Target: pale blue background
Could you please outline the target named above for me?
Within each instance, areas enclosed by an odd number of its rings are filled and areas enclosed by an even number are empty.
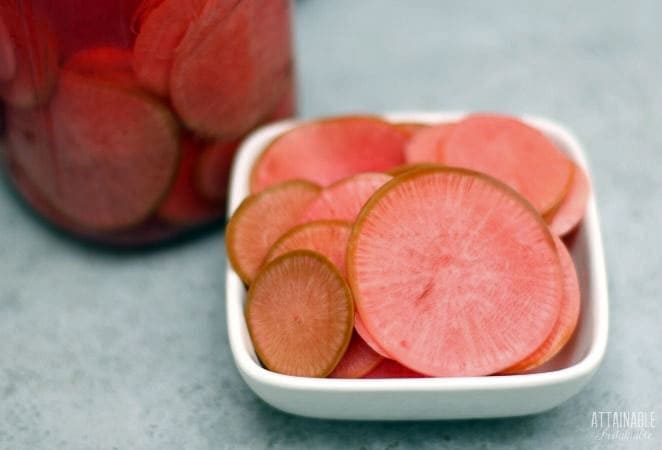
[[[227,342],[223,298],[224,253],[221,230],[191,243],[150,253],[124,255],[98,251],[62,238],[35,221],[4,188],[0,188],[0,449],[345,449],[662,448],[662,429],[653,430],[653,440],[642,443],[618,442],[608,446],[594,439],[589,420],[594,410],[653,410],[661,414],[662,236],[662,1],[545,1],[305,0],[296,4],[302,112],[307,116],[358,110],[373,111],[407,109],[485,109],[550,116],[570,126],[583,141],[591,159],[603,223],[609,271],[612,315],[609,349],[602,367],[586,390],[559,408],[540,416],[505,420],[390,424],[330,422],[302,419],[277,412],[259,401],[242,382],[232,364]]]

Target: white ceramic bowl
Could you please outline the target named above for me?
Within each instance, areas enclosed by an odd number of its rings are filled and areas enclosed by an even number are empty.
[[[582,292],[581,316],[574,336],[562,352],[535,373],[523,375],[478,377],[366,380],[322,379],[286,376],[266,370],[259,363],[249,336],[244,316],[245,289],[240,279],[228,265],[226,274],[227,321],[230,345],[239,373],[254,392],[266,402],[283,411],[309,417],[337,419],[388,420],[449,419],[503,417],[538,413],[557,406],[579,392],[599,366],[606,350],[608,327],[608,291],[599,219],[595,199],[592,194],[586,215],[577,233],[572,248]],[[298,121],[285,121],[259,129],[243,143],[233,168],[228,210],[231,214],[249,193],[249,175],[253,163],[267,144],[280,134],[296,125]],[[525,121],[544,132],[563,150],[588,171],[585,154],[576,138],[562,126],[545,119],[524,116]],[[385,116],[389,121],[435,123],[454,121],[462,117],[462,113],[399,113]]]

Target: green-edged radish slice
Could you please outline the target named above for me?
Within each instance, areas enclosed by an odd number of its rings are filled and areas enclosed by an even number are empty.
[[[331,373],[345,353],[352,335],[354,311],[351,291],[337,269],[323,255],[307,250],[298,250],[284,255],[267,264],[258,274],[248,293],[246,308],[246,320],[256,353],[266,368],[279,373],[296,376],[325,377]]]
[[[233,215],[227,226],[226,235],[226,247],[230,263],[239,276],[245,283],[250,284],[265,259],[270,248],[283,234],[297,224],[298,218],[320,191],[320,187],[308,181],[298,180],[292,180],[275,186],[258,194],[253,195],[245,199]]]

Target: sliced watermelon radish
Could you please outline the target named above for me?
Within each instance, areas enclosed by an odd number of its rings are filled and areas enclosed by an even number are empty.
[[[176,172],[179,155],[179,141],[177,124],[167,108],[149,97],[72,71],[62,71],[57,91],[51,105],[58,186],[49,194],[54,205],[68,218],[83,227],[98,231],[112,231],[124,229],[140,223],[154,211],[167,191]]]
[[[382,362],[384,358],[380,355],[372,350],[358,334],[354,331],[349,345],[345,353],[340,361],[333,371],[329,376],[331,378],[360,378],[365,376],[378,366]]]
[[[505,116],[486,114],[474,114],[457,123],[443,145],[443,162],[448,165],[467,168],[485,173],[502,181],[520,193],[542,214],[554,209],[562,200],[570,186],[572,171],[572,164],[564,154],[542,133],[517,119]]]
[[[208,200],[214,203],[221,204],[225,201],[227,196],[230,173],[234,156],[241,141],[235,140],[233,141],[218,141],[204,148],[198,160],[195,171],[195,185],[201,195]]]
[[[315,251],[327,257],[338,269],[341,274],[346,278],[346,251],[352,224],[351,222],[332,220],[324,220],[302,224],[295,227],[286,233],[273,245],[264,262],[268,262],[278,257],[293,250],[306,249]],[[355,318],[355,327],[361,338],[379,355],[386,356],[386,352],[381,348],[367,332],[363,326],[358,313]]]
[[[364,173],[362,174],[354,175],[339,181],[323,189],[302,215],[298,222],[304,223],[321,220],[341,220],[353,222],[361,209],[376,190],[392,179],[389,175],[378,173]]]
[[[33,210],[45,219],[62,230],[93,241],[100,244],[118,246],[122,248],[132,248],[162,241],[173,237],[178,230],[153,219],[149,219],[137,226],[125,231],[116,233],[98,233],[81,227],[62,215],[52,204],[43,192],[43,188],[36,185],[9,156],[5,161],[8,174],[16,190]]]
[[[25,108],[29,108],[46,103],[50,98],[57,80],[58,70],[58,52],[56,39],[45,19],[33,13],[31,2],[5,2],[0,3],[0,15],[7,28],[13,47],[15,65],[11,79],[0,82],[0,97],[13,106]]]
[[[170,93],[174,107],[186,124],[200,135],[217,138],[228,138],[239,137],[267,118],[292,83],[291,46],[289,24],[289,0],[243,0],[239,2],[225,2],[209,0],[203,9],[199,18],[191,24],[176,52],[170,79]]]
[[[384,359],[377,367],[363,377],[367,379],[381,379],[404,378],[424,378],[427,376],[417,372],[416,372],[404,366],[397,362],[390,359]]]
[[[177,49],[192,22],[199,16],[207,0],[193,0],[189,1],[175,0],[161,0],[157,3],[153,0],[145,0],[139,8],[140,24],[134,47],[134,53],[133,66],[138,80],[147,89],[160,96],[167,97],[169,93],[170,74]]]
[[[167,195],[157,211],[157,216],[168,223],[181,226],[188,226],[200,224],[222,216],[223,210],[218,206],[201,197],[195,187],[194,180],[195,169],[201,152],[197,145],[190,138],[183,141],[181,151],[181,157],[177,176]]]
[[[31,207],[39,214],[53,224],[66,231],[99,243],[125,247],[154,243],[170,237],[177,231],[174,227],[165,225],[155,219],[149,219],[137,226],[125,231],[113,233],[96,232],[82,227],[63,215],[54,205],[47,194],[57,191],[56,177],[57,169],[55,163],[56,152],[52,146],[52,135],[48,110],[17,110],[11,108],[11,128],[4,148],[7,152],[5,160],[10,178],[17,190]]]
[[[306,250],[299,250],[285,254],[265,266],[258,274],[248,293],[246,308],[247,325],[258,357],[267,368],[278,373],[297,376],[324,377],[331,373],[345,353],[352,335],[354,311],[351,292],[344,279],[329,260],[317,253]]]
[[[405,159],[408,164],[429,162],[434,163],[443,163],[443,145],[453,129],[453,124],[438,124],[438,125],[427,127],[415,133],[405,147]]]
[[[14,43],[10,33],[9,29],[5,23],[5,20],[2,14],[0,14],[0,82],[7,81],[14,77],[16,70],[16,56],[14,50]]]
[[[563,236],[575,229],[582,219],[585,213],[591,189],[589,179],[585,172],[579,165],[575,164],[573,175],[572,183],[568,192],[557,210],[552,213],[551,216],[546,216],[550,228],[557,236]]]
[[[383,172],[404,163],[403,149],[409,135],[393,125],[373,117],[342,117],[316,121],[301,125],[277,138],[263,153],[253,167],[251,175],[251,192],[258,192],[273,184],[293,178],[308,179],[321,185],[326,186],[349,176],[364,172]]]
[[[386,358],[390,358],[387,352],[383,348],[370,334],[364,324],[360,316],[357,311],[355,315],[355,327],[356,331],[369,346],[377,353],[382,356]]]
[[[306,249],[315,251],[327,257],[337,268],[344,277],[346,276],[346,270],[345,266],[346,258],[346,250],[352,224],[349,222],[328,220],[330,221],[320,221],[308,223],[294,227],[278,239],[271,248],[264,261],[269,262],[278,257],[293,250]]]
[[[297,220],[308,205],[318,194],[321,188],[313,183],[301,180],[293,180],[273,186],[269,189],[246,198],[235,212],[227,225],[226,234],[226,247],[230,263],[239,276],[245,283],[250,284],[264,260],[270,248],[283,234],[296,225]]]
[[[553,238],[539,214],[521,197],[499,181],[479,173],[457,168],[431,168],[409,172],[389,182],[373,195],[362,211],[353,229],[348,250],[347,268],[358,311],[369,333],[392,358],[415,371],[434,376],[472,376],[493,374],[520,361],[544,342],[558,318],[563,291],[560,265]]]
[[[522,373],[533,369],[547,362],[559,352],[570,339],[576,327],[580,312],[581,295],[574,263],[564,243],[558,237],[554,236],[563,274],[563,285],[564,293],[559,316],[550,334],[541,346],[525,358],[504,371],[504,373]]]

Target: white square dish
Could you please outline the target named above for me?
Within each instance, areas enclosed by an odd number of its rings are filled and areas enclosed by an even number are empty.
[[[240,279],[228,265],[226,273],[226,298],[228,335],[235,363],[242,377],[252,390],[266,402],[283,411],[303,416],[333,419],[390,420],[453,419],[507,417],[539,413],[559,405],[580,391],[597,369],[605,353],[608,333],[608,293],[602,239],[595,197],[591,194],[585,218],[573,238],[572,252],[576,265],[582,293],[581,313],[576,333],[562,352],[534,373],[522,375],[479,377],[361,380],[303,378],[282,375],[265,369],[260,365],[249,336],[244,316],[245,288]],[[248,137],[240,148],[232,172],[228,213],[232,213],[249,193],[249,176],[252,165],[263,149],[277,136],[296,125],[298,121],[285,121],[261,128]],[[526,122],[542,131],[590,174],[584,153],[576,138],[562,126],[542,118],[522,117]],[[439,123],[457,121],[464,113],[413,113],[385,114],[386,119],[393,122]]]

